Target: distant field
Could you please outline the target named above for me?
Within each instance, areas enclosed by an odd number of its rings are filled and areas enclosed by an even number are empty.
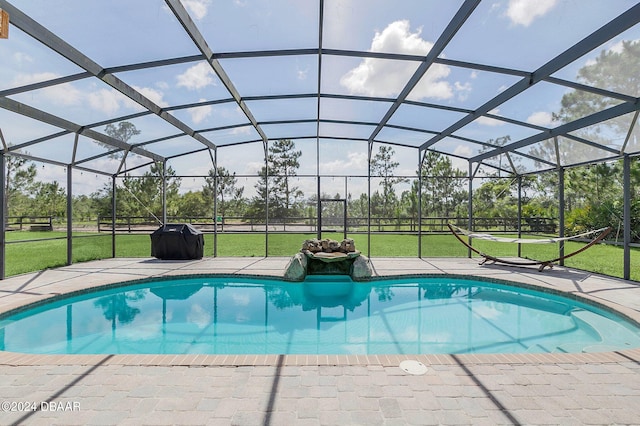
[[[14,232],[6,232],[6,275],[10,276],[65,265],[67,261],[66,254],[66,234],[62,232]],[[391,234],[372,234],[370,253],[366,234],[349,235],[355,240],[357,248],[364,254],[373,257],[418,257],[418,239],[417,235]],[[565,265],[585,270],[618,277],[623,277],[623,248],[613,246],[597,245],[584,252],[566,260]],[[266,247],[264,234],[221,234],[217,235],[217,257],[239,257],[243,256],[264,257]],[[73,263],[108,258],[112,256],[111,235],[84,232],[73,234]],[[427,234],[422,236],[422,257],[467,257],[467,250],[453,236],[445,234]],[[151,257],[150,234],[124,234],[116,236],[116,257]],[[315,234],[268,234],[268,256],[291,256],[299,250],[304,239],[313,238]],[[546,260],[558,257],[558,246],[554,244],[522,245],[521,257],[540,260]],[[517,245],[476,240],[473,245],[481,251],[499,257],[517,257]],[[640,282],[640,249],[631,249],[631,279]],[[213,256],[213,234],[205,234],[205,257]],[[584,243],[566,242],[565,255],[581,247]],[[340,240],[341,233],[331,237]]]

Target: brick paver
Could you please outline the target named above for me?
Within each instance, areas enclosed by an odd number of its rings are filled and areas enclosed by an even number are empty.
[[[398,367],[399,362],[412,356],[271,356],[261,357],[231,356],[37,356],[0,353],[0,424],[137,425],[395,425],[461,424],[480,425],[515,424],[640,424],[640,350],[630,350],[618,353],[546,355],[422,355],[414,357],[428,366],[426,374],[419,376],[408,375]],[[429,261],[410,259],[402,261],[402,271],[392,262],[376,261],[376,270],[381,274],[455,270],[462,274],[477,273],[580,293],[607,303],[624,300],[628,315],[639,317],[640,298],[637,284],[561,269],[544,274],[503,268],[480,268],[468,259]],[[59,290],[62,282],[70,291],[89,282],[101,283],[159,274],[175,274],[181,267],[193,272],[200,264],[157,264],[151,273],[140,260],[91,262],[0,282],[0,311]],[[262,271],[259,259],[235,261],[236,271],[272,274],[284,260],[271,259]],[[232,270],[233,261],[226,259],[224,266]],[[202,270],[211,271],[211,265],[202,263]]]
[[[108,365],[99,367],[86,374],[69,372],[65,377],[56,365],[33,367],[19,366],[0,366],[4,384],[0,388],[0,398],[4,403],[0,424],[43,424],[47,423],[74,424],[143,424],[210,424],[214,420],[226,420],[227,424],[250,425],[279,424],[286,420],[298,424],[460,424],[504,423],[515,424],[637,424],[640,417],[640,370],[635,360],[612,364],[593,363],[573,364],[567,370],[557,365],[512,365],[506,369],[487,368],[492,366],[469,364],[431,367],[424,376],[398,375],[399,367],[391,366],[372,369],[376,374],[358,375],[359,385],[356,390],[342,390],[331,380],[345,371],[343,366],[305,367],[304,376],[314,380],[292,380],[273,386],[274,382],[293,374],[300,374],[300,367],[283,366],[278,377],[274,368],[269,374],[263,367],[166,367]],[[416,384],[434,382],[433,377],[452,376],[461,378],[458,385],[431,384],[424,387]],[[187,384],[174,385],[186,375],[198,382],[193,388]],[[393,386],[377,383],[381,375],[395,380]],[[558,377],[574,377],[562,387],[558,386]],[[613,384],[604,370],[617,370]],[[236,382],[249,383],[241,392],[232,384]],[[118,377],[129,386],[124,390],[112,377]],[[527,382],[533,370],[537,370],[536,383]],[[470,389],[466,379],[470,379],[476,384]]]
[[[568,372],[577,372],[576,378],[561,391],[552,384],[556,376],[567,376],[567,372],[556,365],[553,373],[544,372],[548,365],[539,365],[539,384],[505,384],[530,375],[531,365],[516,365],[504,370],[489,370],[483,365],[449,365],[429,370],[425,376],[397,376],[398,367],[384,367],[376,372],[396,379],[393,386],[378,384],[371,375],[357,391],[339,391],[336,384],[319,385],[324,378],[335,376],[335,368],[328,366],[306,367],[305,376],[316,380],[292,382],[272,393],[273,382],[279,379],[274,370],[268,375],[262,367],[187,367],[147,366],[133,367],[112,365],[99,367],[88,374],[71,370],[60,382],[61,373],[56,365],[34,368],[23,366],[0,366],[3,384],[0,390],[0,398],[4,403],[0,424],[43,424],[48,422],[67,424],[133,424],[140,419],[145,424],[210,424],[211,420],[227,420],[228,424],[250,425],[279,424],[275,419],[289,420],[296,424],[397,424],[398,419],[407,424],[489,424],[506,418],[508,423],[531,424],[637,424],[640,414],[640,371],[632,361],[613,364],[574,364]],[[457,384],[432,385],[430,390],[416,389],[415,382],[429,381],[429,377],[439,374],[472,377],[479,392],[468,392],[471,385],[462,380]],[[601,368],[608,367],[628,371],[603,391]],[[187,385],[175,386],[186,375],[196,375],[198,382],[208,384],[192,392]],[[231,382],[252,383],[243,395],[229,382],[218,382],[221,369]],[[283,366],[279,373],[285,375],[301,371],[297,367]],[[117,377],[130,385],[127,391],[108,378]]]

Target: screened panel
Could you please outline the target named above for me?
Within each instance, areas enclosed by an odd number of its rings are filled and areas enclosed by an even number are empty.
[[[58,117],[76,123],[86,125],[141,111],[141,107],[124,95],[105,84],[94,79],[83,79],[77,81],[53,85],[44,88],[32,90],[12,95],[11,99]]]
[[[573,228],[580,209],[596,211],[611,197],[612,223],[619,223],[623,157],[630,155],[634,165],[640,152],[636,72],[640,65],[640,5],[631,0],[574,2],[410,1],[356,0],[229,2],[161,0],[86,2],[0,0],[0,8],[11,14],[10,38],[0,41],[0,139],[7,164],[19,159],[25,181],[9,195],[9,209],[33,216],[52,207],[45,188],[60,196],[66,189],[66,170],[73,169],[72,202],[74,260],[106,256],[112,246],[100,230],[85,238],[98,214],[110,215],[111,180],[116,179],[117,256],[149,257],[148,240],[140,235],[157,226],[163,215],[204,216],[207,220],[207,255],[289,255],[306,237],[315,235],[318,197],[347,199],[347,229],[372,256],[389,253],[388,246],[401,247],[394,254],[406,256],[466,256],[444,227],[449,219],[466,226],[470,219],[486,231],[516,232],[517,181],[523,180],[522,215],[560,228],[558,172],[565,171],[565,227]],[[214,213],[212,179],[219,181],[219,214]],[[616,188],[592,187],[594,176],[617,184]],[[268,151],[286,140],[293,142],[290,152]],[[162,205],[162,166],[166,166],[166,205]],[[523,255],[512,248],[495,248],[506,257]],[[421,205],[423,225],[418,234],[416,206]],[[64,226],[67,210],[50,214]],[[422,161],[422,193],[418,194],[418,170]],[[469,191],[469,173],[473,173],[473,193]],[[591,192],[581,193],[582,179]],[[16,183],[15,168],[7,181]],[[68,260],[63,256],[44,267]],[[470,195],[474,202],[469,219]]]
[[[185,105],[202,101],[203,98],[207,100],[223,100],[231,97],[210,65],[205,61],[190,61],[190,62],[132,70],[123,71],[114,75],[130,86],[134,88],[161,107]]]
[[[222,104],[195,106],[172,111],[171,114],[186,124],[195,129],[206,129],[233,126],[245,126],[250,124],[249,120],[235,103],[226,103]],[[199,100],[204,102],[204,98]]]

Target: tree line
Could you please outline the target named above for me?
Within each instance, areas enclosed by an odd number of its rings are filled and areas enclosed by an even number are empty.
[[[239,184],[236,174],[222,167],[209,170],[200,190],[180,191],[182,180],[170,166],[166,170],[166,214],[171,217],[213,218],[215,198],[217,216],[238,218],[254,222],[264,222],[268,195],[269,219],[317,217],[317,194],[307,195],[295,184],[301,153],[290,139],[282,139],[269,144],[267,161],[258,174],[253,197],[245,196],[245,187]],[[371,159],[371,174],[379,183],[377,188],[372,188],[371,201],[365,192],[355,196],[347,194],[348,216],[366,218],[370,207],[372,217],[392,221],[400,219],[418,219],[419,203],[423,217],[466,217],[468,210],[468,179],[465,173],[455,168],[449,157],[435,152],[427,152],[421,167],[411,181],[395,174],[400,163],[394,160],[394,148],[380,145],[378,152]],[[565,224],[570,233],[608,226],[618,227],[622,222],[622,163],[617,161],[567,169],[565,173]],[[21,158],[8,156],[6,163],[5,195],[8,216],[51,216],[63,219],[66,214],[66,190],[57,182],[38,182],[36,165]],[[141,177],[124,176],[116,187],[117,217],[162,217],[163,165],[156,162]],[[472,202],[475,217],[498,218],[517,218],[517,181],[514,175],[500,176],[497,171],[478,187],[474,187]],[[558,218],[558,172],[524,176],[521,181],[522,213],[524,217]],[[74,220],[93,220],[98,216],[111,216],[113,187],[109,182],[90,195],[73,196]],[[633,161],[631,170],[632,186],[632,226],[635,240],[640,233],[640,162]],[[322,193],[322,199],[340,198],[339,194]],[[335,216],[342,216],[341,206],[335,205]],[[408,189],[398,190],[399,184]]]

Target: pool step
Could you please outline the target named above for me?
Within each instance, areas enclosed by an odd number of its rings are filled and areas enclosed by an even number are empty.
[[[616,350],[640,346],[640,333],[634,331],[617,322],[596,313],[584,310],[580,310],[570,313],[577,326],[594,339],[597,342],[582,342],[570,343],[558,346],[558,349],[563,352],[598,352]]]

